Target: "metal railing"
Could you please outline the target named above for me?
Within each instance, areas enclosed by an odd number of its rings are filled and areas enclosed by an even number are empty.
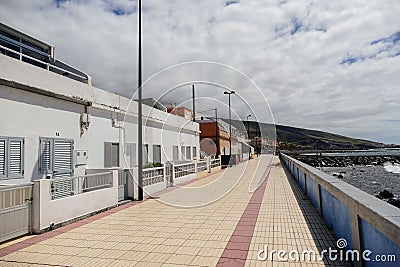
[[[100,173],[92,174],[81,176],[61,178],[56,178],[51,180],[51,198],[54,199],[62,198],[101,189],[108,188],[113,186],[113,181],[112,172],[106,172],[104,173]]]
[[[78,79],[78,80],[82,80],[86,83],[90,84],[90,78],[88,75],[84,76],[70,71],[64,68],[63,68],[56,66],[49,60],[44,61],[30,56],[26,54],[20,52],[1,45],[0,44],[0,49],[10,52],[18,56],[20,61],[24,58],[26,58],[45,66],[45,69],[50,70],[48,71],[58,73],[54,70],[61,71],[63,76],[67,75],[71,75]],[[64,63],[60,61],[55,61],[60,63],[73,69],[73,67],[71,67],[65,63]],[[50,59],[50,55],[46,55],[49,59]],[[8,54],[2,53],[0,53],[6,55]]]
[[[207,161],[201,160],[202,161],[198,161],[197,164],[197,172],[201,172],[202,171],[207,170]]]
[[[211,160],[211,168],[219,167],[221,164],[220,159],[218,158],[214,158],[216,159]]]
[[[164,167],[154,167],[156,168],[151,168],[143,169],[143,187],[159,183],[164,182]]]
[[[181,177],[191,174],[195,174],[196,172],[196,167],[195,162],[191,162],[189,163],[185,163],[177,165],[174,165],[174,177],[175,179]]]

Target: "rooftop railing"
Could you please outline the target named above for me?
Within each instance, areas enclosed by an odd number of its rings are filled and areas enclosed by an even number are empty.
[[[3,35],[0,35],[0,50],[1,54],[9,56],[16,59],[36,66],[50,71],[75,80],[89,84],[91,84],[91,78],[86,74],[80,71],[79,71],[65,63],[54,59],[47,53],[25,44],[14,40]]]

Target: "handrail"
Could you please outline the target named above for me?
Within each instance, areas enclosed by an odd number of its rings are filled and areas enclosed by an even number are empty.
[[[43,64],[48,68],[46,69],[50,71],[49,68],[53,68],[64,72],[86,81],[89,81],[89,77],[87,75],[86,77],[72,72],[56,66],[50,63],[51,62],[46,62],[32,57],[22,53],[0,45],[0,48],[6,50],[23,57],[28,58],[41,64]],[[66,64],[60,61],[62,63],[66,65],[68,64]]]
[[[82,175],[78,176],[64,177],[58,177],[50,179],[52,181],[62,180],[71,179],[75,179],[81,177],[88,177],[104,175],[111,174],[113,173],[110,170],[109,172],[105,172],[89,174]]]

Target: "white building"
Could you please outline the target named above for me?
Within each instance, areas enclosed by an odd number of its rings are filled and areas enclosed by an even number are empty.
[[[0,184],[21,184],[44,178],[83,175],[95,169],[120,168],[131,168],[137,165],[137,102],[92,86],[90,77],[84,73],[55,59],[54,47],[0,23],[0,169]],[[196,158],[199,151],[199,125],[180,117],[143,105],[144,123],[144,162],[162,162]],[[185,156],[178,152],[185,147]]]

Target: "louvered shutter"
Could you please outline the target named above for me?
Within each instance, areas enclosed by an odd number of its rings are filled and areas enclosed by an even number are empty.
[[[189,160],[191,159],[191,151],[190,146],[186,146],[186,159]]]
[[[8,173],[9,177],[22,177],[23,175],[23,139],[21,138],[9,138],[9,158]]]
[[[147,164],[149,162],[148,155],[148,144],[144,144],[146,145],[143,145],[143,164]]]
[[[0,139],[0,177],[2,177],[6,176],[6,139]]]
[[[54,175],[59,177],[66,176],[71,176],[73,173],[73,142],[72,140],[60,139],[54,139],[54,144],[53,167],[53,171]]]
[[[179,147],[177,146],[173,146],[173,161],[178,161],[179,159]]]
[[[153,162],[156,163],[161,163],[161,145],[153,145]]]
[[[40,141],[40,162],[39,166],[41,174],[42,173],[51,173],[52,171],[52,140],[48,138],[41,138]]]
[[[60,178],[65,177],[66,179],[57,180],[57,191],[53,192],[53,199],[61,198],[64,197],[69,196],[73,194],[73,184],[71,179],[66,178],[73,175],[73,140],[61,139],[53,139],[53,153],[52,157],[54,178]]]

